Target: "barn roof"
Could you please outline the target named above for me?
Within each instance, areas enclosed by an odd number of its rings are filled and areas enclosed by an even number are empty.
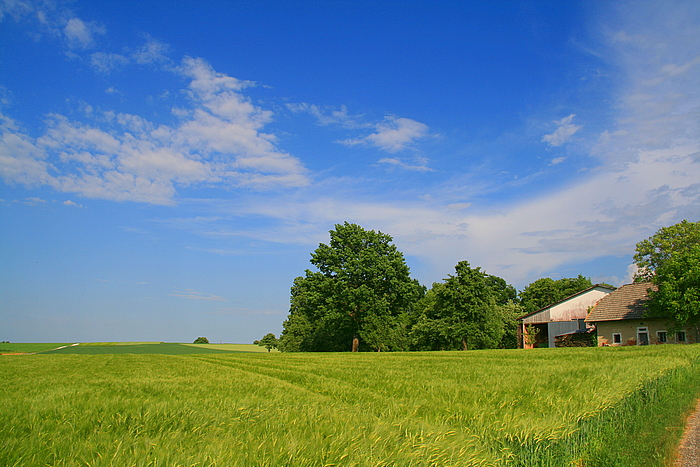
[[[597,288],[604,288],[613,291],[615,290],[615,287],[609,286],[605,284],[594,284],[594,285],[586,289],[564,298],[556,302],[551,304],[532,312],[523,315],[517,318],[518,322],[531,316],[535,315],[562,303],[588,292]]]

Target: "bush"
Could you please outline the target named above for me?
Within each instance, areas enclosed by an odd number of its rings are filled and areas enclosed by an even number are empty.
[[[193,343],[196,344],[208,344],[209,342],[209,340],[205,337],[197,337],[194,341]]]

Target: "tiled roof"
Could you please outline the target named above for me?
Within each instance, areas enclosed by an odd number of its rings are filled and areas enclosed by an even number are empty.
[[[624,285],[602,298],[588,315],[585,321],[591,322],[621,320],[632,319],[640,319],[643,317],[646,301],[648,301],[648,290],[657,288],[650,282]]]

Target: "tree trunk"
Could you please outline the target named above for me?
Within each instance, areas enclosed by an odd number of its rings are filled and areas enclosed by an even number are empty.
[[[353,338],[352,345],[352,352],[358,352],[359,348],[359,340],[356,336]]]
[[[466,339],[464,336],[462,339],[462,350],[464,351],[468,350]]]

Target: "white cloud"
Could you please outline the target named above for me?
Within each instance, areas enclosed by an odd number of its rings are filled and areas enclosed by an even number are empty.
[[[97,23],[93,22],[86,23],[79,18],[75,17],[69,19],[63,29],[63,33],[68,47],[71,49],[86,49],[94,47],[95,43],[94,36],[97,34],[105,34],[105,28]]]
[[[19,183],[30,186],[48,185],[60,191],[77,193],[87,197],[158,204],[172,204],[178,187],[201,183],[212,183],[261,189],[302,186],[308,184],[306,170],[298,159],[278,149],[275,144],[275,136],[260,131],[272,118],[272,113],[252,104],[240,91],[254,85],[214,71],[205,60],[186,58],[176,72],[191,79],[188,87],[191,108],[177,126],[157,125],[137,115],[106,112],[90,123],[81,123],[57,114],[47,116],[47,131],[35,140],[19,130],[19,126],[8,117],[0,115],[0,176],[10,183]]]
[[[390,153],[396,153],[407,149],[413,146],[415,142],[428,136],[428,126],[415,120],[390,115],[385,117],[383,121],[376,124],[375,127],[376,132],[364,137],[344,140],[337,142],[350,146],[360,145],[365,146],[375,147]]]
[[[564,156],[561,157],[557,157],[552,159],[550,163],[550,165],[556,165],[560,164],[566,160],[568,158]]]
[[[542,141],[549,143],[550,146],[555,147],[560,146],[568,142],[571,138],[583,126],[579,125],[574,125],[572,122],[576,115],[572,114],[558,121],[552,122],[557,125],[557,129],[553,133],[542,136]]]

